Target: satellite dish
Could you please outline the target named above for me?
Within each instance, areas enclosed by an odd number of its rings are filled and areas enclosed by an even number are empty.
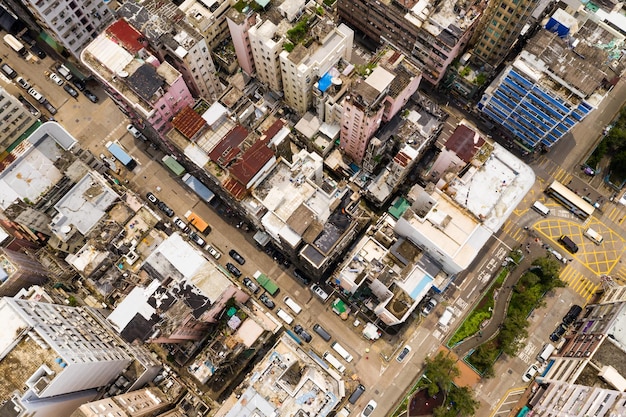
[[[67,225],[65,225],[60,228],[62,229],[60,229],[63,234],[66,234],[70,232],[71,230],[71,226]]]
[[[118,70],[117,75],[121,78],[125,78],[129,76],[129,73],[123,70],[119,71]]]
[[[333,77],[331,80],[331,83],[334,85],[341,85],[342,83],[342,82],[341,78],[337,77]]]

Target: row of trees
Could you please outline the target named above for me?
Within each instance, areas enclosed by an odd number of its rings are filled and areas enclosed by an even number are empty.
[[[623,107],[620,111],[619,117],[610,131],[602,140],[592,154],[586,164],[593,168],[598,167],[604,157],[610,158],[609,169],[611,172],[611,181],[615,184],[619,184],[626,180],[626,107]]]
[[[548,257],[543,257],[534,260],[530,269],[522,275],[515,286],[506,312],[506,316],[496,337],[478,347],[468,359],[469,363],[485,377],[493,377],[493,365],[501,353],[511,356],[516,354],[522,346],[522,341],[527,337],[528,317],[532,310],[546,304],[542,299],[545,293],[557,287],[562,287],[566,284],[559,279],[561,265],[555,259]]]

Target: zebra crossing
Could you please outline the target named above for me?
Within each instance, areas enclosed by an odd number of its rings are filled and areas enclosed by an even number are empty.
[[[571,288],[588,302],[589,302],[596,292],[600,287],[600,285],[594,283],[580,272],[576,270],[568,264],[561,272],[560,279],[566,283]]]

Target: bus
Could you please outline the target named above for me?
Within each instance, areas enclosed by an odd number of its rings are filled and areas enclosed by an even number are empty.
[[[561,183],[555,180],[545,191],[545,192],[565,207],[571,212],[583,220],[584,220],[591,216],[595,209],[593,205],[587,202],[571,190]]]
[[[8,34],[4,36],[4,42],[9,46],[17,53],[20,55],[25,55],[27,51],[26,50],[25,46],[16,38],[12,35]]]
[[[184,174],[185,172],[185,168],[175,159],[171,156],[167,155],[162,158],[162,161],[166,167],[170,169],[176,176],[180,176]]]

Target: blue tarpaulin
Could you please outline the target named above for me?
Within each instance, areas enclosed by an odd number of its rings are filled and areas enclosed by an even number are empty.
[[[331,84],[332,78],[330,72],[328,72],[322,76],[318,82],[318,88],[321,92],[325,92]]]

